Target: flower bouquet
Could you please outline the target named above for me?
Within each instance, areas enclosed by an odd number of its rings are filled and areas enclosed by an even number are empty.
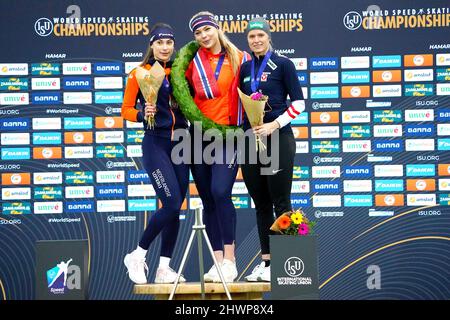
[[[146,101],[147,102],[153,105],[156,105],[157,98],[159,90],[161,86],[166,75],[163,67],[157,62],[155,62],[150,70],[148,70],[142,67],[137,67],[136,74],[136,78],[138,82],[139,87]],[[147,129],[154,129],[155,125],[155,120],[154,115],[144,118],[147,122]]]
[[[263,124],[265,106],[268,100],[268,96],[261,94],[263,93],[257,92],[253,93],[249,96],[245,94],[238,88],[238,93],[252,128]],[[264,151],[266,148],[259,135],[255,135],[256,141],[256,151]]]
[[[286,235],[297,235],[304,236],[313,234],[314,230],[313,230],[316,223],[308,220],[302,210],[299,209],[295,211],[291,211],[284,213],[279,217],[276,220],[271,227],[270,230]]]

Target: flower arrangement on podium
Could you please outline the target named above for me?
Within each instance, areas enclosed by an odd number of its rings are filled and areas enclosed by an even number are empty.
[[[273,224],[270,229],[281,234],[286,235],[294,235],[305,236],[314,234],[314,229],[316,222],[310,221],[301,209],[284,213],[279,217],[276,220]]]
[[[163,82],[166,75],[163,67],[157,62],[155,62],[150,70],[148,70],[142,67],[137,67],[136,74],[136,78],[138,82],[139,87],[146,101],[147,102],[155,106],[157,99],[159,90]],[[154,115],[144,118],[147,122],[147,129],[154,129],[155,125],[155,119]]]

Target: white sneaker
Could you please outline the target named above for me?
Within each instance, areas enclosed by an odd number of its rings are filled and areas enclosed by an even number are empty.
[[[221,271],[224,278],[225,282],[234,282],[238,275],[238,272],[236,267],[236,263],[230,260],[226,259],[224,259],[221,266]],[[213,282],[221,282],[219,275],[217,275],[217,278],[213,279]]]
[[[270,266],[266,267],[262,267],[261,269],[262,269],[258,277],[257,278],[258,281],[267,282],[271,282],[271,275]]]
[[[204,274],[204,281],[207,282],[215,282],[217,281],[213,281],[217,278],[218,278],[220,282],[220,278],[218,274],[217,269],[215,265],[214,264],[206,274]],[[221,263],[217,263],[220,265],[221,265]]]
[[[145,261],[145,257],[137,257],[136,254],[130,253],[124,257],[124,263],[128,271],[129,278],[136,284],[147,284],[147,278],[146,271],[148,274],[148,268]]]
[[[172,268],[168,267],[158,267],[156,274],[155,281],[155,283],[160,284],[167,284],[174,283],[176,279],[177,275],[177,271],[176,273]],[[186,282],[186,279],[182,276],[184,275],[180,275],[179,283]]]
[[[265,263],[264,261],[262,262],[254,268],[251,274],[245,277],[245,280],[251,282],[257,282],[260,275],[265,267]]]

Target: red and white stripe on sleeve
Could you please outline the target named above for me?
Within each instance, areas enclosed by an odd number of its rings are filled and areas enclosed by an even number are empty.
[[[302,112],[305,110],[305,101],[303,100],[296,100],[291,103],[290,107],[287,108],[285,112],[276,119],[276,120],[279,124],[281,128],[287,125],[288,124],[294,119]]]

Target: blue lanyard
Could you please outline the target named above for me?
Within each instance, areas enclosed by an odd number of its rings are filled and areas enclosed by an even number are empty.
[[[263,72],[264,71],[269,59],[270,59],[272,53],[270,50],[265,56],[260,66],[257,74],[257,78],[255,80],[255,59],[252,59],[251,70],[251,88],[253,93],[257,91]]]
[[[221,69],[225,58],[225,54],[222,54],[219,59],[216,67],[215,74],[215,78],[217,81],[220,74]]]

